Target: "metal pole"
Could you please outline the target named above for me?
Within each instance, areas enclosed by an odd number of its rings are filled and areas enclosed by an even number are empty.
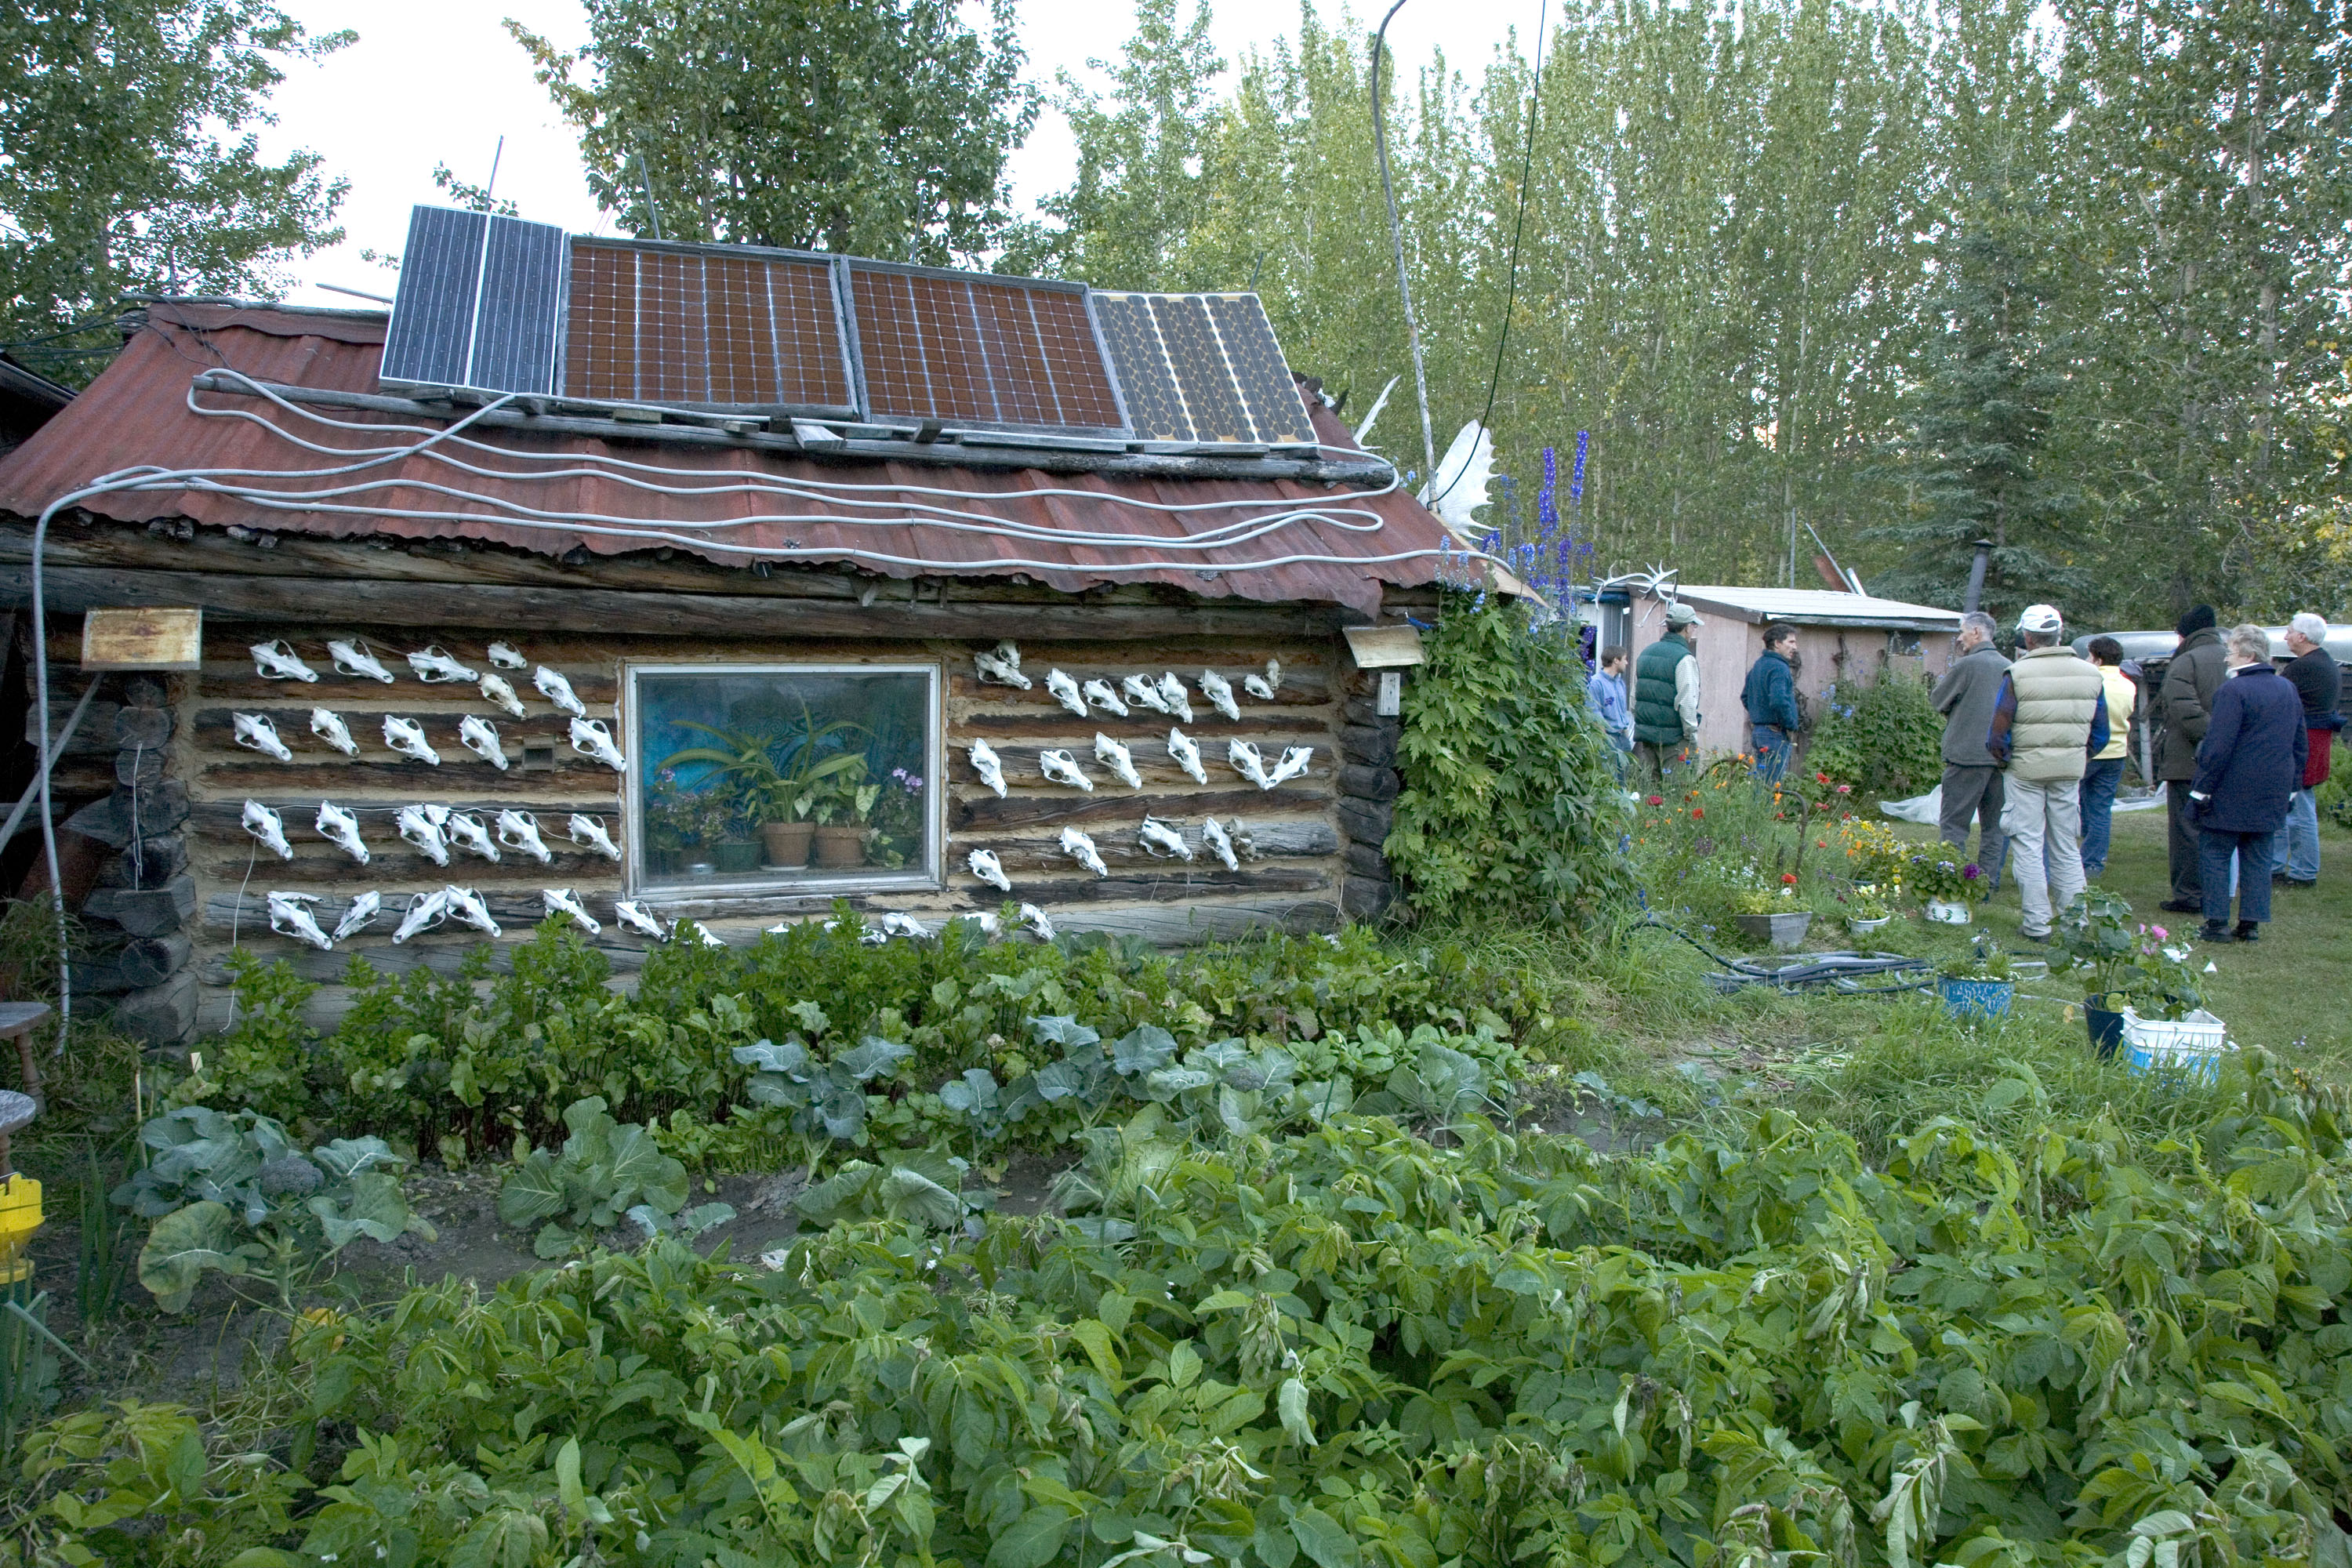
[[[1386,28],[1406,0],[1395,0],[1377,30],[1371,61],[1371,100],[1377,158],[1388,210],[1400,292],[1415,378],[1425,458],[1423,483],[1426,487],[1434,485],[1436,468],[1423,352],[1411,297],[1399,215],[1391,175],[1381,99],[1381,73]]]
[[[43,767],[44,774],[49,763],[58,756],[76,732],[100,684],[101,677],[91,681],[64,726],[45,753]],[[0,827],[0,848],[5,848],[39,793],[40,778],[36,777]]]
[[[1991,541],[1980,539],[1974,542],[1974,556],[1963,605],[1963,614],[1975,613],[1980,606],[1982,592],[1988,569],[1990,552],[1993,546]]]

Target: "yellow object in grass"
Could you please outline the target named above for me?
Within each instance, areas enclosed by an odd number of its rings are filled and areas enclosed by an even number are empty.
[[[12,1284],[29,1278],[32,1271],[31,1258],[22,1256],[26,1245],[43,1224],[42,1186],[37,1180],[19,1173],[0,1180],[0,1283]]]

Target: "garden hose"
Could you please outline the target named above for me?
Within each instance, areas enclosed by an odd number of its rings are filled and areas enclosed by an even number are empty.
[[[1828,985],[1841,994],[1890,994],[1922,991],[1930,984],[1927,962],[1917,957],[1881,952],[1837,952],[1810,954],[1802,961],[1773,969],[1759,962],[1725,956],[1681,928],[1649,912],[1633,928],[1652,928],[1672,934],[1696,949],[1722,969],[1705,977],[1710,987],[1726,994],[1760,984],[1792,993],[1804,985]],[[1895,974],[1916,971],[1922,978],[1898,984],[1864,987],[1853,983],[1863,976]]]

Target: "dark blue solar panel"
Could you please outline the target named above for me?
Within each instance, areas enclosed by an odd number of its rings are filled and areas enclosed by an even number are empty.
[[[560,227],[495,216],[489,222],[467,385],[521,393],[552,393],[566,237]]]
[[[414,207],[380,374],[385,381],[454,385],[465,385],[474,333],[475,307],[489,218],[479,213],[421,206]]]

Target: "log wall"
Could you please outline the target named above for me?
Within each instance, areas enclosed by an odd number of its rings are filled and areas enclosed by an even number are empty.
[[[128,851],[134,808],[149,879],[131,893],[137,910],[88,910],[103,923],[128,911],[126,974],[147,984],[126,1000],[141,1033],[157,1041],[202,1036],[229,1020],[226,957],[233,944],[281,959],[323,987],[312,1002],[315,1021],[329,1024],[349,1003],[340,980],[353,952],[380,969],[454,971],[468,951],[488,942],[496,970],[544,914],[541,889],[572,888],[605,928],[596,940],[624,977],[640,966],[646,942],[618,928],[612,904],[633,894],[624,865],[569,844],[562,825],[574,810],[599,816],[626,852],[621,774],[570,750],[567,720],[510,671],[530,716],[514,720],[466,683],[422,684],[402,656],[433,642],[478,669],[493,637],[563,673],[591,713],[622,737],[626,663],[935,661],[941,667],[947,763],[943,874],[938,885],[852,893],[851,903],[873,915],[900,910],[927,920],[996,909],[1005,896],[969,873],[970,849],[994,849],[1014,884],[1013,899],[1041,905],[1062,930],[1132,933],[1163,943],[1227,937],[1251,929],[1330,930],[1349,906],[1372,913],[1340,814],[1349,663],[1340,639],[1308,636],[1023,643],[1028,692],[976,679],[971,642],[908,638],[710,640],[347,623],[208,622],[203,670],[142,682],[154,705],[128,719],[144,742],[130,772],[75,824]],[[1055,667],[1078,680],[1172,670],[1186,681],[1207,784],[1192,781],[1165,752],[1171,718],[1147,710],[1077,718],[1048,696],[1044,677]],[[477,811],[486,823],[502,807],[534,812],[554,858],[547,866],[509,849],[495,864],[453,847],[446,869],[396,837],[394,813],[418,801]],[[670,886],[638,900],[667,919],[691,915],[729,942],[751,942],[766,924],[829,914],[835,892],[695,893]],[[276,889],[320,894],[315,918],[331,931],[352,898],[373,889],[386,906],[373,924],[325,952],[269,931],[266,896]],[[396,945],[392,937],[409,896],[453,883],[478,890],[505,931],[496,941],[453,922]],[[1231,738],[1255,740],[1271,765],[1286,745],[1314,748],[1309,773],[1266,792],[1239,777],[1224,754]],[[283,637],[320,677],[316,685],[260,678],[247,646]],[[392,686],[333,672],[327,638],[363,638],[397,679]],[[315,830],[322,799],[358,814],[372,860],[363,867]],[[504,773],[457,744],[458,720],[471,712],[494,721],[511,762]],[[392,752],[382,736],[386,714],[415,719],[443,760],[437,767]],[[283,763],[233,742],[235,714],[268,714],[294,757]],[[1145,853],[1137,832],[1147,813],[1180,827],[1197,855],[1191,863]],[[279,812],[293,858],[279,858],[242,826],[248,798]],[[1053,746],[1072,751],[1096,784],[1092,794],[1045,781],[1037,757]],[[1097,730],[1130,747],[1143,787],[1127,787],[1092,756]],[[1059,849],[1060,830],[1074,824],[1091,835],[1109,873],[1098,879]],[[1196,685],[1204,667],[1228,678],[1244,710],[1238,723],[1211,709]],[[999,753],[1010,790],[1001,799],[978,781],[966,748],[982,738]],[[309,730],[314,705],[340,714],[362,752],[348,759]],[[1230,872],[1201,844],[1201,821],[1213,814],[1234,837],[1242,864]],[[1284,682],[1271,703],[1243,694],[1242,677],[1280,659]],[[79,651],[69,624],[53,633],[54,668],[70,672]]]

